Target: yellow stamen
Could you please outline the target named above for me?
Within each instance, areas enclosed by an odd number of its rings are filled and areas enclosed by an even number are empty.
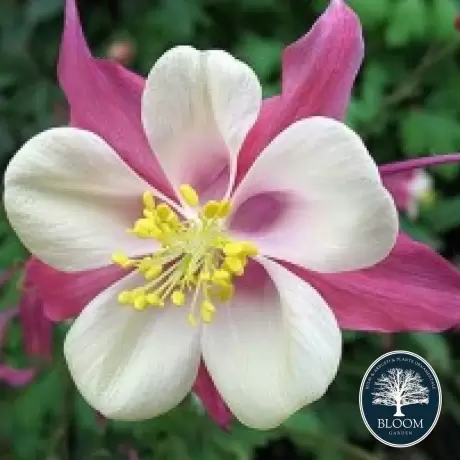
[[[224,218],[228,216],[230,214],[231,210],[231,202],[228,200],[224,200],[219,203],[219,207],[217,213],[218,217],[220,218]]]
[[[132,300],[132,294],[128,291],[123,291],[118,294],[118,300],[120,304],[125,305],[130,304]]]
[[[198,206],[199,202],[199,197],[197,193],[190,185],[186,184],[185,184],[180,187],[180,193],[186,204],[187,204],[192,207]]]
[[[200,314],[201,320],[205,323],[211,323],[214,315],[214,312],[207,311],[205,310],[201,310]]]
[[[154,292],[153,293],[149,293],[146,297],[147,302],[149,305],[156,306],[161,306],[162,304],[162,302],[158,293]]]
[[[139,261],[138,265],[138,269],[140,272],[145,274],[150,268],[151,267],[152,259],[149,257],[145,257]]]
[[[244,241],[241,243],[243,247],[242,255],[243,254],[247,256],[253,257],[259,254],[259,252],[257,246],[252,243],[253,242]]]
[[[167,223],[164,222],[160,224],[161,232],[162,232],[162,236],[167,236],[174,232],[173,231],[172,226]]]
[[[236,256],[244,252],[244,248],[243,244],[236,242],[232,242],[227,244],[226,244],[223,249],[224,254],[228,256]]]
[[[209,300],[205,300],[202,302],[201,309],[203,311],[205,311],[213,313],[216,311],[215,307]]]
[[[206,218],[211,219],[212,219],[217,216],[219,210],[219,206],[220,206],[219,202],[214,200],[211,200],[206,203],[203,209],[203,213]]]
[[[138,298],[144,297],[145,293],[145,289],[142,287],[137,287],[131,291],[131,293],[133,300],[136,300]]]
[[[163,203],[159,205],[158,205],[156,209],[157,214],[159,218],[163,221],[168,221],[174,213],[173,212],[169,205]]]
[[[227,256],[224,260],[224,266],[229,269],[228,270],[234,274],[239,275],[243,274],[244,269],[245,265],[245,260],[242,258],[234,256]]]
[[[191,312],[187,315],[187,319],[190,325],[194,327],[197,326],[197,322],[195,316]]]
[[[135,309],[140,311],[144,310],[147,306],[147,301],[146,296],[139,296],[134,299],[134,303],[133,304]]]
[[[124,253],[120,252],[116,252],[112,254],[112,262],[116,264],[121,266],[123,268],[128,268],[133,264],[130,260]]]
[[[185,296],[183,292],[178,290],[177,290],[172,293],[171,298],[172,303],[177,306],[181,306],[184,305],[185,301]]]
[[[141,217],[135,221],[130,233],[140,238],[154,240],[158,250],[146,256],[131,259],[122,252],[113,253],[112,261],[123,268],[134,268],[145,279],[145,284],[129,291],[121,291],[118,296],[119,304],[130,305],[137,310],[142,311],[150,307],[161,308],[166,304],[180,306],[188,304],[187,321],[193,326],[203,323],[209,323],[218,312],[218,305],[213,302],[226,302],[231,299],[234,291],[233,277],[243,275],[247,262],[247,257],[257,255],[258,249],[252,242],[232,240],[226,232],[225,219],[231,213],[231,202],[227,200],[218,201],[212,200],[204,204],[190,220],[183,220],[165,203],[156,203],[151,192],[145,192],[142,197],[143,209]],[[185,202],[192,207],[199,207],[199,196],[191,186],[186,184],[180,187],[180,192]]]
[[[148,280],[152,280],[158,277],[161,273],[163,269],[162,265],[158,264],[151,264],[145,273],[145,278]]]
[[[200,281],[207,281],[211,280],[211,276],[209,272],[205,271],[202,271],[199,276]]]
[[[148,210],[154,210],[155,208],[155,201],[153,196],[151,192],[150,191],[146,191],[143,195],[143,201],[144,207]]]
[[[220,301],[225,302],[226,302],[231,299],[233,295],[234,289],[233,285],[229,284],[224,285],[220,286],[217,292],[217,296]]]
[[[227,270],[223,269],[217,269],[219,270],[215,270],[212,276],[212,281],[216,283],[228,282],[229,281],[231,276],[229,272]]]

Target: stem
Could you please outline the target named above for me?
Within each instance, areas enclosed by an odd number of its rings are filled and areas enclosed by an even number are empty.
[[[59,430],[60,434],[59,441],[59,460],[78,460],[77,445],[76,439],[77,435],[77,429],[75,423],[75,413],[74,409],[75,399],[75,387],[66,363],[63,356],[60,355],[57,365],[59,370],[62,388],[61,397],[61,410],[59,424]],[[57,337],[62,341],[68,329],[62,325],[64,327],[57,327],[56,330]]]
[[[457,50],[460,40],[456,39],[436,52],[434,48],[430,48],[422,59],[420,63],[409,76],[406,81],[393,92],[384,100],[383,105],[386,108],[395,105],[414,94],[421,82],[426,71],[446,57]]]
[[[62,457],[63,460],[72,460],[73,456],[74,447],[73,424],[72,420],[73,416],[73,383],[64,362],[61,368],[63,383],[63,390],[62,413],[62,426],[63,430]]]

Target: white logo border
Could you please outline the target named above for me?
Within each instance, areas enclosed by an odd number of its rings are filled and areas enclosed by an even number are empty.
[[[379,441],[386,445],[397,448],[404,448],[414,446],[422,441],[432,432],[438,421],[442,407],[442,392],[440,383],[437,374],[429,363],[423,358],[415,353],[405,350],[395,350],[397,351],[392,351],[380,356],[368,368],[362,380],[359,391],[359,404],[361,416],[369,432]],[[394,444],[384,440],[377,435],[368,424],[362,405],[362,397],[365,383],[368,375],[375,365],[384,358],[399,353],[404,353],[413,356],[423,362],[431,372],[435,380],[438,389],[439,397],[438,410],[435,418],[429,430],[420,438],[410,443],[401,445],[402,444]]]

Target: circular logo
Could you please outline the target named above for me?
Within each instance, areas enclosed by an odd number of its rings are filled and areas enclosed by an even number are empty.
[[[436,374],[428,362],[416,354],[406,351],[393,351],[382,356],[372,363],[363,378],[360,389],[359,400],[361,414],[365,424],[373,436],[384,444],[399,448],[408,447],[418,443],[427,437],[434,427],[440,415],[442,400],[441,388]]]

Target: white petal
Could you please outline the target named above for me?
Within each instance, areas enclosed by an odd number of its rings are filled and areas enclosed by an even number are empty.
[[[177,405],[190,391],[197,374],[200,357],[200,329],[187,324],[185,310],[172,306],[167,306],[163,309],[150,309],[140,312],[129,306],[121,306],[116,299],[120,291],[142,285],[142,278],[136,274],[131,274],[106,290],[95,298],[83,311],[73,325],[66,338],[64,350],[70,371],[76,385],[89,404],[108,418],[123,420],[142,420],[162,414]]]
[[[203,329],[202,346],[203,357],[212,378],[223,398],[233,413],[243,423],[256,429],[269,429],[277,426],[297,410],[321,397],[335,376],[341,355],[341,334],[333,314],[325,302],[311,286],[275,262],[259,256],[258,261],[264,266],[272,280],[266,286],[251,292],[237,289],[235,298],[228,304],[218,306],[214,321]]]
[[[66,271],[89,269],[110,264],[112,251],[121,250],[133,256],[154,250],[156,246],[151,240],[141,240],[126,231],[142,214],[142,192],[152,188],[125,164],[105,141],[91,132],[72,128],[54,128],[39,134],[26,143],[12,159],[5,174],[5,204],[8,217],[23,243],[37,257],[56,268]]]
[[[230,183],[235,173],[236,157],[247,133],[257,118],[261,103],[261,87],[253,71],[246,65],[225,52],[216,50],[201,52],[191,47],[179,46],[165,53],[155,64],[148,77],[143,98],[143,123],[150,143],[169,179],[177,187],[185,182],[198,187],[196,182],[202,170],[208,171],[210,175],[215,175],[221,171],[212,171],[212,165],[220,169],[224,165],[230,165]]]
[[[260,155],[238,188],[233,199],[236,219],[239,206],[257,202],[253,196],[271,196],[280,201],[282,212],[267,228],[248,236],[259,246],[263,254],[282,259],[319,272],[337,272],[370,267],[385,258],[395,244],[398,227],[397,211],[390,195],[383,186],[376,166],[361,140],[354,132],[341,123],[331,119],[315,117],[297,122],[280,134]]]

